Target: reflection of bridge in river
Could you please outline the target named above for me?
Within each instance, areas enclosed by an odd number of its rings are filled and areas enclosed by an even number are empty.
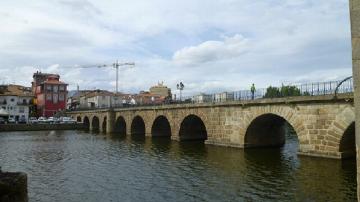
[[[127,135],[148,136],[166,136],[178,141],[193,140],[203,140],[209,144],[246,148],[251,147],[282,146],[285,141],[286,124],[290,125],[296,133],[299,141],[299,154],[336,158],[343,158],[355,155],[355,147],[353,94],[340,94],[335,100],[333,95],[317,96],[305,96],[270,99],[262,99],[246,101],[237,101],[218,103],[184,104],[155,106],[145,106],[129,108],[101,109],[68,112],[70,116],[82,121],[89,130]]]

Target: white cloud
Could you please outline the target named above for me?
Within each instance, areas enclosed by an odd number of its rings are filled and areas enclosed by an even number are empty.
[[[175,52],[173,56],[173,61],[183,64],[195,64],[227,59],[237,57],[243,54],[249,50],[249,40],[245,38],[239,34],[237,34],[232,37],[224,37],[223,41],[207,41],[200,44],[196,46],[186,47],[180,50]]]

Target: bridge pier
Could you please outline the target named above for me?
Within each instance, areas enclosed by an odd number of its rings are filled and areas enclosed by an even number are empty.
[[[115,128],[115,124],[116,120],[115,121],[116,116],[115,111],[112,109],[110,109],[107,113],[107,118],[106,129],[106,133],[113,133]]]
[[[352,48],[352,60],[353,64],[354,92],[354,98],[356,118],[355,124],[356,136],[356,142],[357,162],[357,178],[358,184],[357,188],[358,192],[358,201],[360,198],[360,142],[360,87],[360,31],[360,0],[350,0],[350,14],[351,26]]]

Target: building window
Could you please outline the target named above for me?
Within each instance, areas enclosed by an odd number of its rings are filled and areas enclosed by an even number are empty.
[[[51,91],[52,90],[51,85],[47,85],[46,88],[47,91]]]
[[[64,85],[60,85],[59,88],[60,91],[64,91],[65,90],[65,86]]]
[[[54,86],[53,87],[53,92],[56,93],[58,92],[58,86],[56,85]]]
[[[65,97],[64,94],[59,94],[59,101],[64,101]]]
[[[12,99],[9,101],[14,102],[15,101],[14,98],[10,98]]]
[[[53,103],[58,103],[58,94],[53,94]]]
[[[19,113],[24,113],[24,107],[19,107]]]
[[[23,99],[23,104],[27,104],[27,103],[26,99]]]
[[[49,101],[53,100],[52,99],[52,95],[51,94],[47,94],[46,96],[46,100]]]

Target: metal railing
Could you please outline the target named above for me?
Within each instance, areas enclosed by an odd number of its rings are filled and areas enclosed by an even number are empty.
[[[253,93],[249,90],[243,90],[230,92],[226,92],[211,94],[200,94],[192,96],[183,96],[181,100],[173,100],[162,103],[146,103],[128,104],[114,105],[111,107],[80,107],[72,110],[85,110],[98,109],[121,108],[130,108],[144,106],[150,106],[169,105],[174,104],[207,103],[217,103],[222,102],[241,101],[254,100],[267,98],[267,88],[259,88]],[[334,95],[335,99],[337,94],[349,93],[353,92],[353,79],[349,77],[343,80],[322,82],[316,82],[303,84],[291,85],[284,85],[281,87],[276,87],[278,88],[280,94],[276,97],[310,96],[330,95]],[[281,94],[281,88],[283,87],[291,87],[296,89],[297,95],[285,95]]]

